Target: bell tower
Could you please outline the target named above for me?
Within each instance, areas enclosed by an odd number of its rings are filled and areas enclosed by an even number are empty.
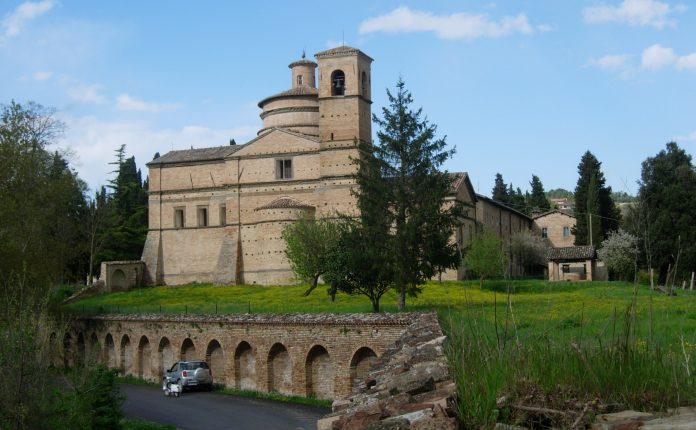
[[[371,64],[374,60],[358,49],[347,46],[341,46],[314,54],[318,64],[319,81],[318,88],[319,114],[319,138],[325,143],[347,141],[352,142],[354,138],[366,141],[372,141],[371,128]]]

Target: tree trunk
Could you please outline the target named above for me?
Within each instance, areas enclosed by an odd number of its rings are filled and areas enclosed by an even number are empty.
[[[319,277],[321,275],[316,275],[312,280],[312,281],[309,288],[303,293],[303,297],[305,297],[309,295],[317,286]]]
[[[373,299],[371,298],[372,305],[372,309],[373,313],[379,313],[380,311],[380,307],[379,303],[380,299],[378,298]]]
[[[400,283],[396,286],[399,292],[399,299],[397,308],[400,312],[401,311],[405,310],[406,296],[406,287],[405,283]]]

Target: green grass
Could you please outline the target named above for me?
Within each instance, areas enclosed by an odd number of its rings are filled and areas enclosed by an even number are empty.
[[[696,347],[696,292],[677,290],[677,296],[667,296],[643,286],[617,282],[553,283],[531,280],[487,281],[481,290],[476,282],[432,282],[424,285],[421,295],[407,300],[408,311],[436,311],[449,338],[448,353],[451,370],[459,386],[458,413],[466,428],[490,427],[496,420],[519,423],[538,428],[569,426],[585,405],[591,405],[583,418],[587,420],[603,410],[602,405],[650,410],[660,410],[681,405],[696,404],[696,383],[694,379]],[[338,295],[335,302],[331,302],[323,287],[318,287],[308,298],[301,295],[307,286],[236,286],[189,285],[176,287],[154,287],[93,297],[73,303],[68,307],[78,312],[158,312],[161,305],[163,313],[216,313],[231,313],[368,312],[371,308],[369,301],[361,296]],[[565,417],[534,416],[514,408],[519,404],[549,407],[568,412]],[[397,295],[391,291],[382,300],[383,311],[396,311]]]
[[[120,421],[121,430],[177,430],[176,426],[156,423],[148,421],[135,419],[124,419]]]

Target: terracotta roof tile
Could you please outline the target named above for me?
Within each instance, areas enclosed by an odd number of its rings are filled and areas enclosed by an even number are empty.
[[[299,209],[313,209],[314,207],[301,202],[291,198],[287,196],[282,196],[264,205],[258,207],[254,209],[255,211],[269,209],[286,209],[290,208]]]
[[[342,56],[347,55],[360,54],[366,57],[371,60],[373,59],[368,56],[358,49],[348,46],[344,45],[316,53],[315,56],[317,58],[325,57]]]
[[[587,245],[585,246],[577,246],[553,248],[549,249],[547,256],[548,260],[584,260],[596,258],[596,251],[594,246]]]
[[[266,102],[277,98],[293,96],[315,96],[319,94],[317,88],[306,86],[299,86],[279,93],[274,94],[263,99],[258,103],[258,107],[262,107]]]
[[[224,146],[205,148],[198,148],[186,150],[177,150],[171,151],[147,163],[147,165],[165,164],[186,162],[207,161],[222,160],[226,157],[236,152],[245,145],[230,145],[228,146]]]

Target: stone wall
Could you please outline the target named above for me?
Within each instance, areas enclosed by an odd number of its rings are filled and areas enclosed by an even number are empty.
[[[453,404],[456,391],[456,385],[450,376],[446,357],[443,350],[445,338],[439,325],[436,313],[424,314],[412,323],[397,342],[387,349],[382,356],[374,360],[369,371],[358,383],[352,395],[347,399],[334,400],[333,412],[318,422],[317,430],[356,430],[360,429],[379,430],[393,429],[406,430],[455,430],[457,426]]]
[[[272,391],[301,396],[315,395],[320,398],[336,399],[348,397],[357,381],[364,380],[370,365],[398,340],[411,324],[424,318],[424,314],[321,314],[208,316],[114,315],[82,319],[75,322],[70,332],[53,335],[54,363],[70,365],[92,358],[106,363],[109,367],[118,368],[126,375],[133,375],[152,381],[159,381],[164,370],[180,359],[206,359],[210,364],[215,381],[231,388]]]
[[[136,260],[134,261],[110,261],[101,263],[100,279],[103,283],[102,292],[126,291],[145,282],[145,262]]]

